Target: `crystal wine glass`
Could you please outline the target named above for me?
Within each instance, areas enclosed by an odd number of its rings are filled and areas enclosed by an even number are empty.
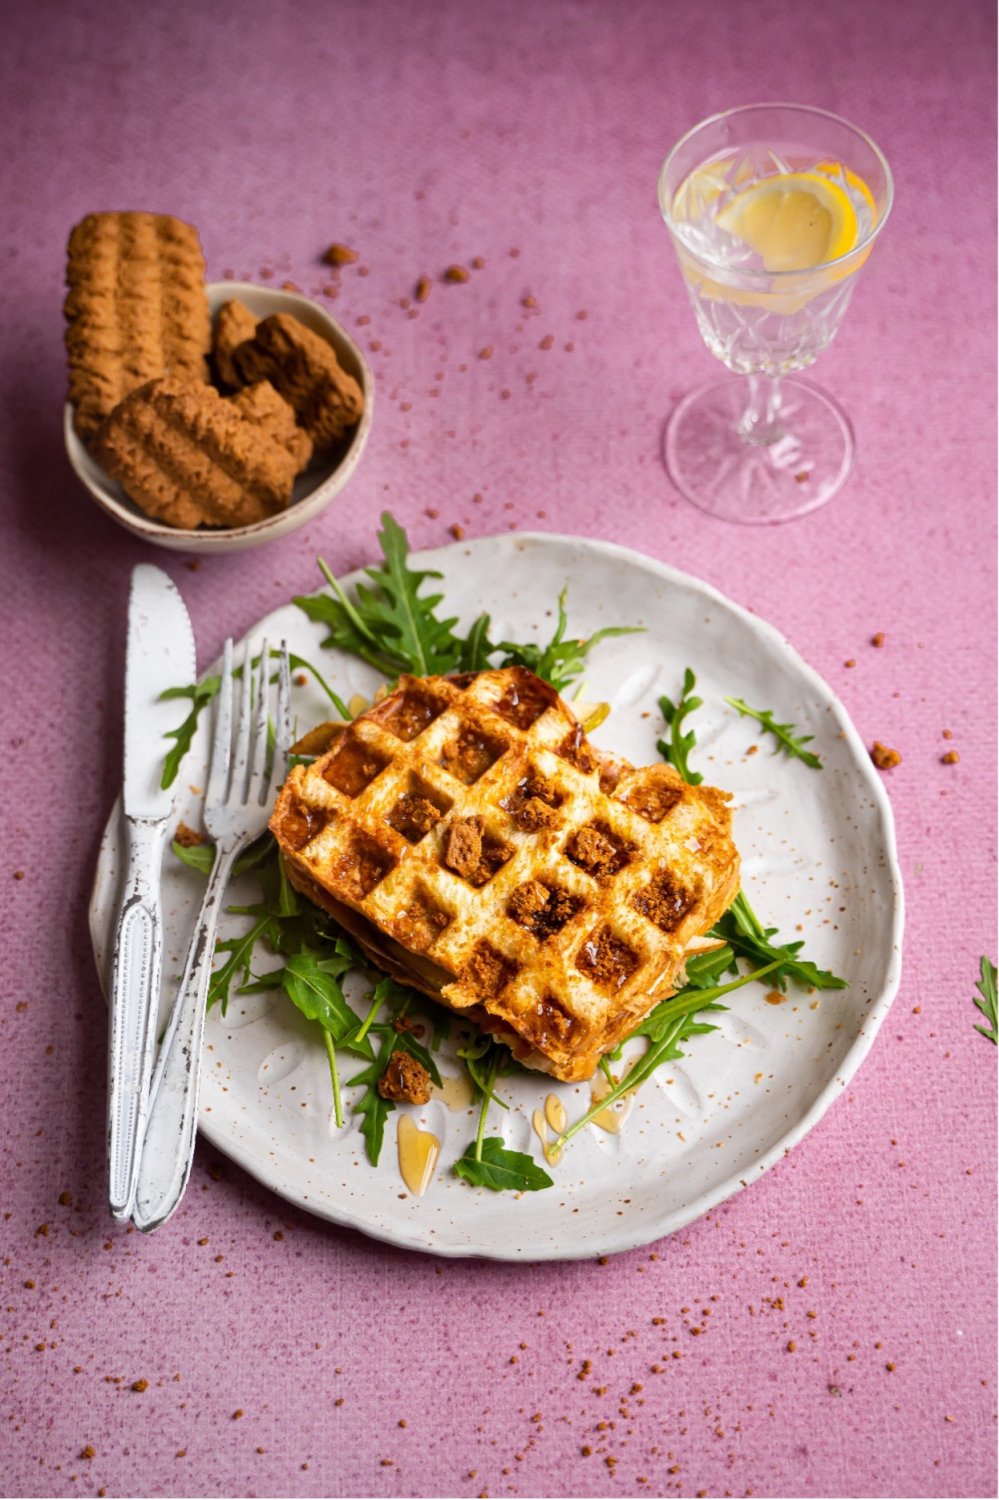
[[[667,471],[678,489],[697,506],[714,515],[747,523],[776,523],[818,508],[836,493],[850,472],[854,446],[849,420],[827,393],[789,375],[810,366],[837,333],[859,275],[889,214],[893,196],[892,176],[882,153],[866,134],[831,113],[807,106],[765,104],[737,108],[709,118],[688,132],[668,155],[659,177],[659,205],[671,234],[702,337],[711,352],[744,380],[713,382],[688,393],[670,416],[663,445]]]

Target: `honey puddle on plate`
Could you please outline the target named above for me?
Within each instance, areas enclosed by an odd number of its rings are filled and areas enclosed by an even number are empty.
[[[591,1123],[609,1134],[619,1135],[633,1108],[635,1096],[633,1092],[625,1095],[614,1103],[609,1105],[594,1116]],[[597,1104],[611,1092],[612,1086],[603,1074],[599,1073],[591,1081],[591,1099],[593,1104]]]
[[[566,1112],[561,1100],[552,1093],[548,1093],[544,1103],[544,1111],[535,1108],[532,1115],[532,1125],[541,1142],[546,1161],[554,1166],[562,1159],[562,1149],[555,1141],[549,1142],[548,1133],[549,1125],[559,1136],[565,1128],[567,1121]]]
[[[400,1172],[406,1185],[415,1196],[422,1196],[431,1182],[439,1158],[441,1145],[440,1140],[430,1132],[420,1130],[411,1117],[405,1114],[400,1116],[397,1132],[398,1155]]]
[[[448,1109],[458,1111],[470,1108],[473,1102],[473,1087],[469,1075],[464,1070],[459,1075],[443,1075],[441,1086],[433,1085],[433,1096],[442,1100]]]

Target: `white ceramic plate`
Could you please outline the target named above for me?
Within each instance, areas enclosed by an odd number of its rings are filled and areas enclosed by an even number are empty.
[[[849,980],[849,989],[812,994],[793,990],[779,1007],[767,1003],[765,982],[736,991],[716,1033],[692,1039],[684,1062],[666,1066],[637,1095],[631,1116],[619,1136],[588,1126],[568,1147],[551,1189],[516,1197],[468,1187],[450,1169],[474,1134],[474,1114],[434,1098],[426,1108],[404,1107],[443,1140],[439,1170],[423,1198],[408,1195],[398,1172],[396,1130],[403,1110],[390,1114],[380,1166],[369,1166],[355,1123],[334,1129],[326,1055],[312,1028],[277,993],[232,998],[225,1020],[214,1010],[208,1019],[200,1127],[212,1143],[272,1189],[311,1212],[394,1243],[443,1255],[532,1260],[586,1257],[632,1248],[678,1229],[754,1180],[814,1126],[859,1067],[889,1006],[899,979],[903,910],[890,807],[863,744],[833,693],[777,632],[695,579],[607,543],[539,535],[485,539],[420,557],[444,574],[446,605],[466,626],[484,607],[493,613],[495,638],[548,637],[559,590],[569,585],[570,632],[580,636],[608,624],[642,624],[648,633],[606,641],[596,648],[586,673],[584,697],[611,702],[614,711],[593,740],[640,763],[656,760],[657,697],[677,694],[685,665],[694,666],[704,706],[696,715],[695,767],[736,795],[735,825],[747,892],[760,915],[790,940],[803,936],[806,954]],[[287,640],[293,650],[316,663],[343,697],[373,691],[378,679],[361,661],[320,651],[321,629],[290,605],[261,620],[251,639]],[[168,855],[164,876],[165,990],[180,972],[201,888],[200,878]],[[766,737],[752,756],[753,726],[723,704],[724,695],[740,696],[813,734],[824,771],[773,754]],[[123,846],[116,806],[101,847],[91,911],[92,935],[100,973],[105,975]],[[505,1081],[509,1112],[492,1106],[486,1130],[541,1158],[529,1119],[552,1085],[540,1076]],[[207,757],[205,722],[181,771],[180,817],[197,826]],[[302,729],[328,715],[312,686],[297,690],[296,716]],[[571,1121],[590,1103],[589,1085],[555,1085]],[[459,1073],[445,1048],[442,1072]]]
[[[288,509],[243,527],[188,530],[167,526],[143,512],[105,472],[87,450],[73,426],[73,407],[67,403],[64,409],[64,440],[69,460],[78,478],[98,505],[119,524],[142,539],[164,548],[192,553],[219,553],[247,549],[290,533],[316,517],[345,486],[359,463],[373,420],[374,378],[357,344],[322,306],[297,293],[233,281],[206,284],[206,294],[213,319],[224,302],[237,298],[260,319],[280,312],[297,318],[332,346],[342,366],[358,380],[364,394],[364,409],[359,423],[336,449],[317,458],[297,477]]]

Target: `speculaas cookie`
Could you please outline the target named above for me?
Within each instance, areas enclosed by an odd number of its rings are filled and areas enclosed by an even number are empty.
[[[289,504],[297,465],[287,447],[267,430],[243,418],[237,406],[210,387],[195,381],[166,377],[148,383],[121,401],[99,431],[94,452],[105,470],[145,512],[173,527],[192,530],[200,525],[234,527],[248,525],[283,510]]]
[[[244,419],[256,425],[286,447],[296,464],[296,472],[301,472],[309,463],[313,450],[312,441],[304,429],[298,426],[293,409],[277,392],[269,381],[261,381],[237,391],[226,399]]]
[[[65,314],[67,319],[66,344],[69,360],[69,399],[73,406],[76,430],[85,441],[90,442],[121,399],[149,380],[166,374],[207,383],[211,327],[204,282],[205,263],[196,229],[173,217],[138,212],[91,213],[73,228],[69,241]]]
[[[223,384],[237,388],[243,383],[233,364],[233,353],[238,346],[254,336],[259,319],[242,303],[234,299],[223,304],[216,314],[214,327],[213,350],[216,373]]]
[[[242,381],[247,383],[267,379],[294,409],[299,423],[308,433],[318,451],[328,448],[340,440],[360,419],[363,408],[363,394],[357,381],[342,368],[332,347],[297,319],[285,314],[275,314],[259,322],[253,337],[237,347],[233,354],[233,364]]]

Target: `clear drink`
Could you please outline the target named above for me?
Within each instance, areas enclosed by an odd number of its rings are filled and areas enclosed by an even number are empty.
[[[835,116],[802,106],[764,105],[731,111],[703,123],[681,140],[664,165],[660,178],[660,201],[703,340],[710,351],[734,373],[749,377],[748,390],[741,394],[727,384],[688,396],[671,420],[666,439],[666,464],[679,489],[703,508],[732,519],[774,521],[804,512],[829,499],[849,472],[853,446],[849,424],[831,398],[800,382],[782,386],[782,378],[810,366],[837,334],[861,269],[888,214],[892,196],[891,176],[881,154],[868,138]]]

